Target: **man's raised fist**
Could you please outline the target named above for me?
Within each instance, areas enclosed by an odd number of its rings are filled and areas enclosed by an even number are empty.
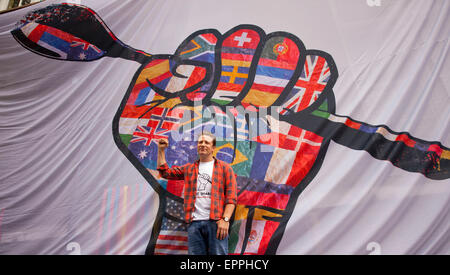
[[[164,138],[160,138],[162,139],[159,139],[158,144],[158,149],[163,150],[164,150],[168,147],[169,143],[168,144],[168,139]]]

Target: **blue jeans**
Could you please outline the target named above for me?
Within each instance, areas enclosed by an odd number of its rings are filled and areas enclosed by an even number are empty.
[[[204,220],[200,221],[194,221],[189,224],[188,229],[188,251],[189,255],[228,255],[228,236],[222,240],[217,239],[217,225],[216,221],[212,220]]]

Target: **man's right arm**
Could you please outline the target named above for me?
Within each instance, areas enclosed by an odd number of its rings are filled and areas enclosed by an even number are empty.
[[[175,166],[171,168],[167,165],[165,155],[165,151],[168,146],[168,140],[166,139],[160,139],[158,142],[157,164],[157,169],[159,172],[161,177],[171,180],[180,180],[184,179],[184,166],[180,167]]]
[[[168,140],[166,139],[161,139],[158,141],[158,145],[157,162],[157,166],[158,168],[164,164],[166,164],[165,151],[168,146]]]

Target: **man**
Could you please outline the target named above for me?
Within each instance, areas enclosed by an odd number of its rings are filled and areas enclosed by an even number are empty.
[[[175,180],[184,180],[184,202],[185,220],[188,225],[188,253],[191,255],[228,255],[228,243],[229,221],[234,211],[237,200],[237,185],[234,173],[230,165],[222,161],[216,159],[213,155],[216,143],[215,137],[210,133],[202,133],[199,137],[197,146],[197,150],[199,158],[195,163],[189,164],[180,167],[174,166],[170,169],[166,163],[165,154],[165,150],[168,146],[168,139],[160,139],[158,143],[158,151],[157,162],[158,170],[163,178]]]

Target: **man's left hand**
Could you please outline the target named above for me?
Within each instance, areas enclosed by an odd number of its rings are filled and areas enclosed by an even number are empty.
[[[222,219],[221,219],[217,221],[217,226],[218,224],[217,231],[217,239],[221,240],[225,239],[228,235],[229,226],[229,222],[227,222]]]

